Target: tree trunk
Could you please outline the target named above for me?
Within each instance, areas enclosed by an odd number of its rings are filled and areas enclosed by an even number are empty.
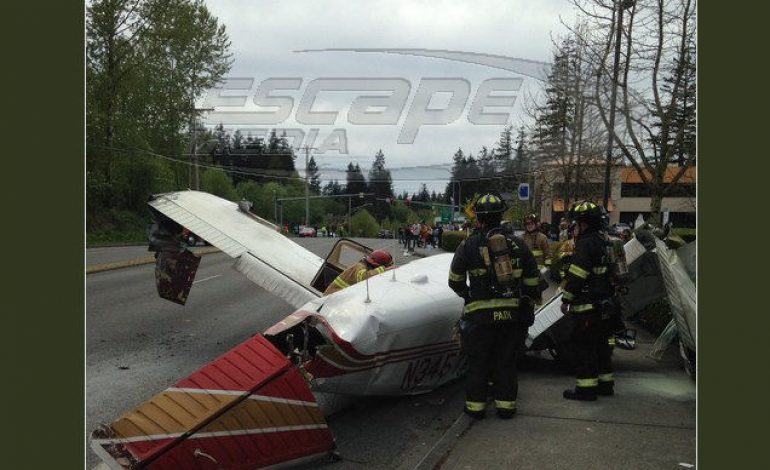
[[[647,222],[659,227],[662,227],[662,216],[661,212],[662,202],[662,188],[654,187],[651,192],[650,211],[650,217]]]

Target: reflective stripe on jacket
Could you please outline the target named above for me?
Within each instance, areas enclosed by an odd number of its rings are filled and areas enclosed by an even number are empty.
[[[329,285],[324,292],[324,296],[338,291],[378,274],[385,272],[385,267],[381,266],[373,269],[370,269],[363,260],[349,267],[339,275]]]
[[[601,233],[597,231],[592,231],[580,235],[575,242],[575,249],[563,283],[563,289],[562,302],[570,304],[570,312],[576,313],[589,312],[595,310],[597,304],[611,297],[613,293],[613,288],[609,276],[608,262],[606,252],[606,243]]]

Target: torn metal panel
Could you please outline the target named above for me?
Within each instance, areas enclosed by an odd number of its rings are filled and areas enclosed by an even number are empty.
[[[148,203],[151,207],[234,258],[246,257],[234,266],[258,285],[270,291],[276,291],[281,295],[287,295],[287,301],[297,308],[311,298],[321,295],[310,286],[324,260],[276,231],[270,223],[253,214],[241,210],[237,204],[207,193],[196,191],[182,191],[158,195]]]
[[[658,257],[662,276],[676,326],[681,340],[685,346],[694,351],[696,350],[696,288],[676,251],[667,248],[664,242],[656,239],[656,253]]]

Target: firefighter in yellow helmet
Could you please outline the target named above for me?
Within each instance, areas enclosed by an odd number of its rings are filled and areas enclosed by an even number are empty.
[[[585,201],[576,205],[571,211],[571,218],[576,224],[577,233],[574,252],[564,281],[561,310],[573,322],[572,341],[575,349],[576,367],[576,387],[563,391],[563,397],[572,400],[595,401],[598,395],[614,395],[614,380],[611,359],[611,351],[608,341],[610,334],[608,321],[613,313],[608,306],[615,291],[611,277],[606,238],[601,231],[603,213],[602,208],[589,201]]]
[[[540,271],[545,267],[550,266],[551,262],[551,251],[548,239],[539,229],[537,217],[535,214],[528,214],[524,219],[525,232],[522,238],[532,252],[537,262]]]
[[[326,295],[336,292],[371,277],[384,272],[393,265],[393,259],[391,254],[385,250],[374,250],[370,254],[348,268],[335,278],[333,282],[329,284],[323,294]]]
[[[474,208],[480,226],[458,246],[451,264],[449,275],[449,286],[465,300],[464,313],[460,322],[463,350],[467,357],[466,399],[464,411],[474,418],[483,418],[489,394],[489,381],[493,382],[492,391],[498,416],[504,419],[511,418],[515,412],[518,387],[516,365],[518,355],[523,348],[527,330],[534,320],[533,303],[540,298],[539,275],[534,257],[524,242],[500,225],[506,205],[498,195],[486,194],[478,199]]]

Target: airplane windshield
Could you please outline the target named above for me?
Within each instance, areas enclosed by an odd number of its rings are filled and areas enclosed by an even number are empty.
[[[370,253],[372,249],[350,239],[342,238],[334,245],[324,263],[315,276],[312,283],[312,287],[323,293],[327,286],[343,271],[353,264],[357,262]]]

